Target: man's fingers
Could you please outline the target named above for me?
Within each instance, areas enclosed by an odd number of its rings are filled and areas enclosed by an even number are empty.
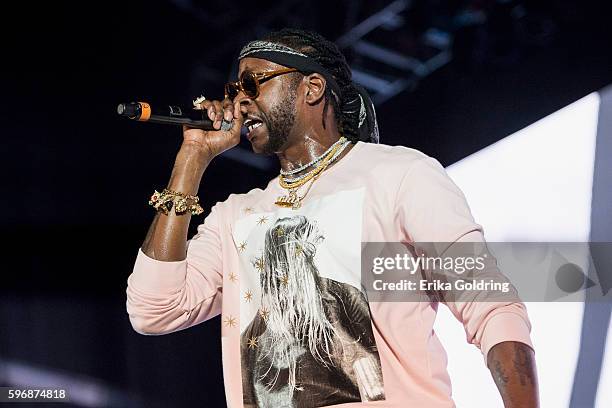
[[[207,111],[207,115],[210,120],[214,122],[216,114],[215,113],[215,107],[213,103],[214,102],[209,100],[205,100],[197,103],[194,103],[194,109],[198,109],[205,110]]]
[[[232,131],[238,133],[236,134],[240,135],[242,126],[244,121],[244,117],[240,111],[240,103],[237,99],[233,104],[233,122]]]
[[[215,107],[213,103],[211,102],[207,108],[207,114],[210,120],[213,121],[215,120]]]
[[[201,110],[206,110],[211,104],[211,102],[207,100],[202,101],[197,103],[194,103],[194,109]]]
[[[233,113],[234,107],[232,102],[229,98],[225,98],[222,103],[224,114],[223,118],[224,117],[225,121],[229,122],[232,121],[233,117]]]
[[[199,109],[206,110],[208,118],[213,122],[213,128],[217,130],[221,129],[223,120],[227,122],[234,122],[232,128],[236,125],[239,131],[242,126],[243,118],[240,112],[240,106],[239,102],[234,103],[233,101],[226,97],[223,101],[211,100],[204,100],[194,104],[194,109]]]
[[[242,125],[242,123],[244,118],[241,112],[241,107],[239,99],[234,102],[233,116],[235,120],[236,119],[239,120]]]
[[[220,129],[222,120],[223,120],[223,109],[222,105],[220,101],[214,100],[212,103],[214,107],[214,118],[210,118],[213,120],[213,127],[216,129]]]

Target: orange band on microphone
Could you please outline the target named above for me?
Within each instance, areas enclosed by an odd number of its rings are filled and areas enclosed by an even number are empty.
[[[148,121],[151,115],[151,108],[149,104],[145,102],[137,102],[140,104],[141,108],[141,114],[138,120],[139,121]]]

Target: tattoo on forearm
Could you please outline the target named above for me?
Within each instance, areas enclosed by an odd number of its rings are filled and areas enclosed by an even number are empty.
[[[504,385],[509,381],[509,377],[506,375],[504,371],[501,363],[499,360],[495,360],[494,365],[494,371],[493,373],[495,377],[494,379],[497,384],[499,385],[504,384]]]
[[[521,385],[525,386],[529,383],[531,385],[535,385],[533,361],[526,346],[521,344],[514,344],[514,348],[513,363],[517,373],[518,373]]]
[[[506,407],[527,407],[534,408],[539,407],[538,397],[537,380],[533,351],[528,345],[518,342],[507,341],[497,344],[489,351],[488,362],[488,366]]]

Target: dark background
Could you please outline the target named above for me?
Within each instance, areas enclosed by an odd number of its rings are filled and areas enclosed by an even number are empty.
[[[25,3],[2,14],[2,93],[0,113],[4,175],[1,222],[4,265],[0,287],[0,383],[8,383],[7,364],[20,364],[100,384],[118,405],[167,406],[224,406],[219,318],[180,333],[157,337],[141,336],[132,331],[125,310],[125,283],[154,212],[146,203],[153,190],[165,187],[181,140],[180,128],[128,122],[116,116],[116,104],[133,100],[190,105],[193,98],[203,92],[209,99],[221,97],[223,84],[235,73],[237,52],[244,43],[270,30],[287,26],[314,29],[332,40],[391,2],[381,1],[250,2],[244,1],[166,1]],[[403,17],[403,26],[391,36],[382,30],[370,38],[419,56],[418,38],[431,26],[452,32],[452,61],[377,108],[382,143],[414,147],[448,165],[612,82],[612,57],[608,15],[596,1],[481,1],[415,1]],[[276,164],[261,169],[226,157],[218,157],[207,170],[199,194],[206,208],[234,193],[264,186],[277,172]],[[482,10],[487,21],[462,27],[451,22],[463,10]],[[360,63],[350,50],[346,52],[351,63]],[[193,217],[191,231],[203,218]]]

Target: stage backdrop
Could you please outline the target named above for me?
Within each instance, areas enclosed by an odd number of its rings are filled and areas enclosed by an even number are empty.
[[[448,174],[465,193],[476,221],[483,225],[486,239],[491,242],[611,242],[612,235],[612,86],[591,94],[512,135],[448,167]],[[610,330],[610,303],[559,302],[528,302],[527,306],[532,324],[532,334],[536,355],[542,407],[612,407],[612,334]],[[475,347],[466,343],[464,330],[446,308],[441,307],[435,328],[449,354],[449,369],[452,380],[454,397],[458,407],[487,407],[502,406],[501,399],[479,352]],[[608,295],[612,265],[600,265],[596,271],[590,270],[589,277]]]

